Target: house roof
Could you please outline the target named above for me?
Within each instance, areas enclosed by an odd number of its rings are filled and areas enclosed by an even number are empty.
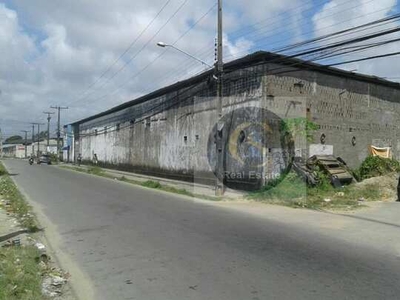
[[[391,81],[375,76],[362,74],[322,65],[317,63],[305,61],[300,59],[265,51],[259,51],[233,61],[224,64],[224,72],[229,73],[239,69],[269,62],[284,65],[298,69],[312,70],[327,74],[343,77],[380,85],[400,90],[400,83]],[[170,92],[201,82],[205,80],[214,74],[214,70],[209,70],[190,78],[159,89],[155,91],[102,112],[75,122],[71,123],[71,125],[75,125],[90,121],[97,118],[116,112],[158,97]]]

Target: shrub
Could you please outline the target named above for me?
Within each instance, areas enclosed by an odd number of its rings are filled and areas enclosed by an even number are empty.
[[[353,171],[353,173],[358,180],[362,180],[373,177],[382,176],[394,172],[400,172],[400,164],[397,160],[393,159],[382,158],[378,156],[370,156],[366,158],[358,169]]]

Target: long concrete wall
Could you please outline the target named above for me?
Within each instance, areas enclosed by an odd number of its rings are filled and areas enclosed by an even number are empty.
[[[400,124],[400,90],[378,84],[312,70],[303,70],[287,67],[284,73],[277,74],[273,71],[282,66],[264,63],[258,66],[232,72],[226,75],[223,103],[224,125],[223,132],[226,143],[224,164],[227,171],[233,174],[245,173],[245,178],[228,178],[238,186],[244,181],[244,186],[258,187],[284,169],[287,164],[285,153],[307,157],[310,144],[319,144],[321,135],[325,134],[325,146],[333,146],[334,155],[342,157],[352,168],[357,166],[367,157],[369,145],[392,147],[395,158],[400,159],[400,140],[398,132]],[[215,83],[207,78],[204,82],[194,84],[87,122],[75,125],[75,146],[75,156],[80,152],[84,160],[92,160],[95,153],[100,164],[122,169],[162,176],[201,181],[210,183],[214,181],[213,172],[215,165],[215,147],[213,142],[218,122],[216,108]],[[295,145],[283,144],[279,121],[292,118],[307,118],[320,126],[315,133],[313,142],[307,141],[302,137],[293,136]],[[250,171],[262,173],[262,178],[247,178]],[[250,156],[252,161],[243,161]]]

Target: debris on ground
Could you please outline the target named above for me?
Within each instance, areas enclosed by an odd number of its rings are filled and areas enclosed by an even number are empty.
[[[350,183],[355,182],[355,180],[347,166],[344,160],[339,157],[337,158],[331,155],[315,155],[306,160],[305,160],[300,157],[295,157],[293,164],[293,169],[307,184],[309,186],[313,187],[319,185],[319,179],[318,172],[320,171],[329,177],[331,184],[335,187],[339,188]]]
[[[0,290],[5,299],[51,299],[65,299],[66,295],[69,291],[65,286],[70,276],[69,274],[55,267],[48,253],[45,245],[38,240],[35,233],[39,230],[37,221],[28,204],[13,182],[4,170],[0,162],[0,274]]]
[[[380,192],[381,198],[380,200],[385,202],[396,201],[397,199],[397,191],[398,177],[397,173],[393,173],[383,176],[369,178],[355,184],[353,188],[360,190],[367,188],[369,186],[378,186]]]
[[[65,284],[67,283],[68,275],[67,273],[62,273],[62,271],[57,269],[53,269],[50,273],[46,274],[42,282],[42,294],[47,297],[53,298],[58,297],[63,293],[62,289]]]
[[[336,187],[341,187],[345,185],[349,184],[355,181],[353,177],[344,160],[339,157],[337,158],[332,155],[314,155],[309,158],[306,163],[307,167],[311,170],[315,170],[318,169],[327,175],[331,181],[332,185]]]

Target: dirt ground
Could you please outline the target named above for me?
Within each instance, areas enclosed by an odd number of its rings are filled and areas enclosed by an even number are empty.
[[[370,178],[358,183],[356,183],[355,187],[358,188],[364,188],[368,185],[380,186],[379,187],[380,191],[382,195],[382,197],[381,201],[388,202],[396,201],[397,199],[397,190],[398,178],[399,174],[393,173],[388,175],[377,177]]]

